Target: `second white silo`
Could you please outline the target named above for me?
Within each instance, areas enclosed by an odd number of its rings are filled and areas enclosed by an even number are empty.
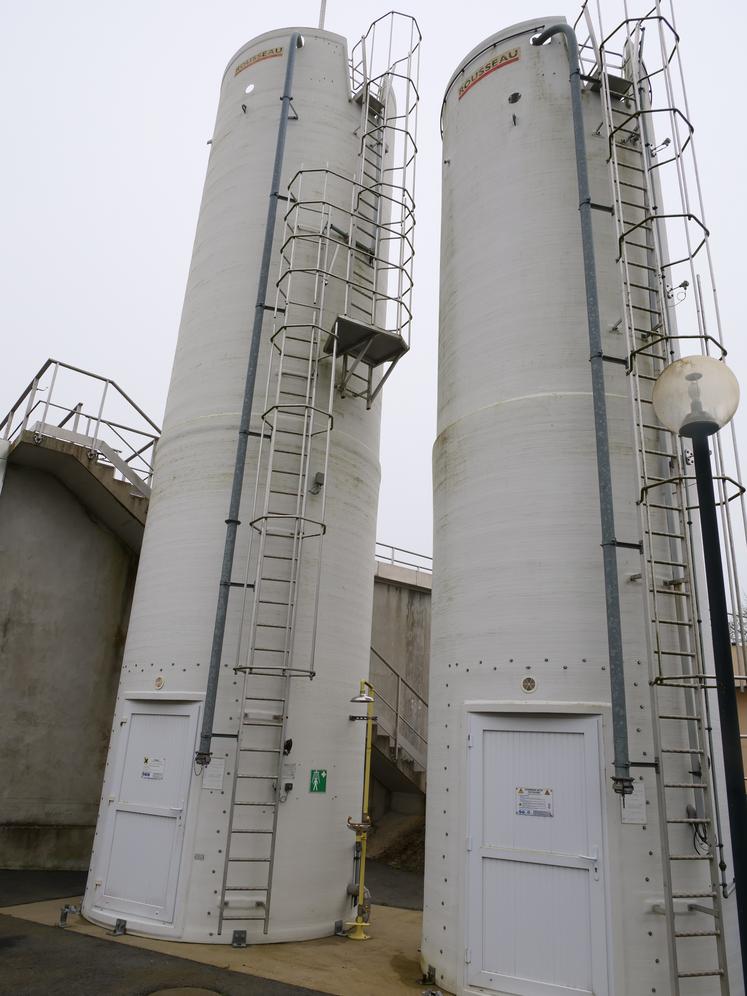
[[[718,977],[712,918],[682,897],[715,895],[704,859],[688,838],[701,815],[670,805],[673,834],[662,833],[662,792],[681,787],[657,783],[657,729],[650,683],[646,559],[641,557],[640,488],[629,377],[630,362],[650,381],[649,359],[629,359],[625,333],[627,315],[617,258],[622,252],[613,220],[615,202],[607,162],[610,153],[598,76],[583,82],[583,126],[591,190],[615,519],[629,747],[636,796],[623,807],[613,785],[613,726],[587,316],[567,48],[561,35],[536,48],[531,38],[565,19],[552,16],[516,24],[486,39],[461,62],[448,85],[443,106],[443,177],[438,421],[434,455],[434,555],[423,968],[437,984],[454,993],[664,993],[688,978],[686,993],[712,993]],[[616,137],[625,171],[627,216],[646,233],[640,117],[621,74],[613,115],[635,122]],[[665,906],[676,902],[681,934],[712,945],[710,962],[697,951],[673,969]],[[657,693],[667,721],[687,720],[684,693],[676,687]],[[652,291],[644,275],[630,293],[637,315],[653,314]],[[692,777],[693,753],[672,734],[668,744],[684,779]],[[683,582],[674,563],[654,580],[671,604]],[[661,330],[637,320],[632,336],[644,350]],[[662,483],[668,474],[663,451],[651,459]],[[677,838],[681,852],[668,862],[664,840]],[[683,885],[673,891],[669,877],[676,863]],[[656,514],[666,517],[669,498],[662,497]],[[642,241],[636,259],[653,250]],[[666,626],[691,626],[675,617]]]

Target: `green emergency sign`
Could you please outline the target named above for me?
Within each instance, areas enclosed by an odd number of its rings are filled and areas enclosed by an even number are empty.
[[[312,793],[326,793],[327,775],[327,769],[311,769],[309,791]]]

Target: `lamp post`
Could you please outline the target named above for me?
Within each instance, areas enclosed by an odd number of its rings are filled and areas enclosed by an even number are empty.
[[[359,856],[358,897],[356,918],[347,936],[351,940],[367,940],[369,935],[365,934],[365,868],[368,831],[371,825],[369,806],[373,725],[375,717],[373,711],[375,689],[367,680],[361,680],[359,694],[350,699],[352,703],[367,704],[366,717],[352,716],[351,719],[364,719],[366,723],[364,777],[362,799],[362,813],[360,821],[355,821],[349,816],[346,824],[356,833],[356,844]]]
[[[677,360],[664,369],[654,387],[652,401],[657,418],[670,430],[692,441],[708,598],[725,777],[743,971],[747,984],[747,805],[736,694],[717,516],[708,438],[731,420],[739,403],[739,387],[735,376],[723,362],[711,357],[693,356]]]

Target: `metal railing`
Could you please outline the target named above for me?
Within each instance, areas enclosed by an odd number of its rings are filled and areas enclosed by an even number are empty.
[[[425,772],[427,753],[427,730],[428,702],[405,678],[371,646],[371,663],[370,672],[372,683],[376,691],[377,728],[391,739],[393,753],[398,758],[403,754]]]
[[[50,358],[41,367],[0,424],[1,437],[13,443],[26,431],[32,432],[38,442],[45,437],[57,439],[85,447],[91,459],[112,468],[116,479],[125,480],[142,496],[149,497],[153,470],[154,453],[161,429],[113,380],[54,359]]]
[[[377,541],[375,551],[375,559],[380,562],[390,564],[394,566],[402,566],[431,573],[433,568],[433,558],[429,556],[382,543]]]

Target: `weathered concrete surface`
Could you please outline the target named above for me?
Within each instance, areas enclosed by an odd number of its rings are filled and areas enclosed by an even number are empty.
[[[431,575],[427,571],[378,562],[375,567],[374,599],[371,644],[372,648],[370,678],[376,690],[376,712],[379,719],[374,740],[372,814],[375,821],[391,810],[407,812],[422,810],[424,803],[427,720],[427,701],[430,646],[430,615]],[[402,717],[399,728],[400,744],[393,739],[394,719],[397,703]],[[409,742],[410,752],[403,746],[402,738]],[[419,764],[413,758],[413,750],[419,757]]]
[[[50,899],[64,898],[84,891],[87,873],[82,871],[35,870],[0,869],[0,908],[42,901]]]
[[[90,457],[88,448],[71,441],[44,436],[38,436],[27,430],[12,444],[10,462],[44,471],[54,477],[78,498],[94,517],[122,540],[128,548],[140,552],[149,501],[136,493],[130,482],[115,478],[111,467]]]
[[[377,562],[375,570],[374,597],[371,644],[378,654],[419,692],[422,697],[427,699],[430,650],[430,629],[431,575],[426,572]],[[383,668],[373,664],[372,674],[383,672]]]
[[[25,965],[32,966],[35,988],[2,990],[6,977],[0,974],[0,993],[9,992],[16,996],[67,996],[71,991],[86,996],[143,996],[166,986],[159,975],[142,975],[143,965],[151,965],[154,973],[161,971],[162,961],[140,961],[158,954],[176,956],[169,961],[191,960],[176,966],[181,975],[171,985],[204,985],[228,996],[240,993],[254,994],[318,992],[339,996],[418,996],[423,990],[418,952],[422,917],[420,911],[372,905],[369,941],[360,944],[337,936],[302,942],[252,945],[242,950],[226,945],[180,943],[130,935],[116,937],[79,917],[71,916],[66,930],[48,929],[57,922],[62,901],[52,901],[0,910],[0,926],[5,927],[24,956],[36,923],[46,928],[34,955],[25,956]],[[201,973],[210,967],[242,974],[243,988],[228,988],[216,974],[211,985]],[[270,978],[280,985],[275,988],[251,988]],[[91,979],[100,980],[98,990],[85,981],[89,970]],[[65,958],[65,943],[75,952],[75,957]],[[3,953],[3,972],[8,964],[7,951]],[[78,904],[79,896],[64,901]],[[46,949],[41,948],[47,937],[51,939]],[[64,978],[69,983],[66,989],[60,985]]]
[[[0,994],[11,996],[91,996],[147,996],[155,991],[182,992],[204,992],[227,996],[318,996],[318,991],[268,980],[210,965],[204,965],[179,957],[118,944],[10,917],[0,916],[0,946],[3,968],[0,978]]]
[[[0,754],[3,758],[3,776],[0,780],[0,867],[84,869],[88,863],[136,565],[136,555],[52,474],[17,462],[12,451],[0,499]]]

